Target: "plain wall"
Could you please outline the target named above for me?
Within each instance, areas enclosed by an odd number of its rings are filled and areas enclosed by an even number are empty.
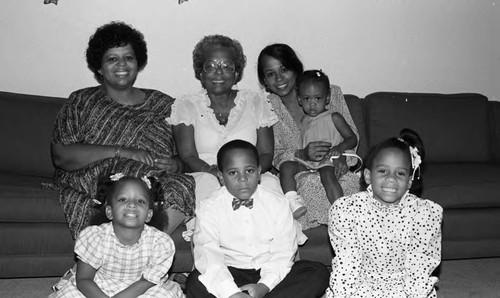
[[[459,0],[422,0],[416,1],[370,0],[191,0],[179,5],[177,0],[59,0],[59,5],[44,5],[42,0],[2,0],[0,7],[0,90],[14,92],[65,97],[74,90],[97,84],[86,65],[84,54],[89,37],[97,27],[112,20],[123,20],[143,32],[148,43],[149,63],[139,76],[136,86],[158,89],[174,96],[198,91],[200,87],[193,74],[191,56],[194,45],[205,35],[219,33],[238,39],[243,45],[248,61],[240,88],[259,89],[256,73],[256,59],[262,47],[275,42],[288,43],[297,51],[307,68],[321,68],[329,75],[332,82],[341,86],[344,92],[362,97],[376,91],[432,92],[443,93],[476,92],[484,94],[492,100],[500,100],[500,13],[497,1]]]

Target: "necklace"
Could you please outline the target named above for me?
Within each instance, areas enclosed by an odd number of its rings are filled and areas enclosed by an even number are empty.
[[[215,116],[219,123],[219,124],[224,126],[228,123],[228,119],[230,111],[229,105],[230,105],[231,98],[229,98],[226,102],[224,107],[223,108],[223,109],[218,108],[217,109],[215,104],[212,100],[212,103],[210,107],[213,109],[214,113]]]

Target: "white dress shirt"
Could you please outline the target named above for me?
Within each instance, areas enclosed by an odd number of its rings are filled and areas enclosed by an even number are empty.
[[[254,201],[252,209],[242,206],[238,210],[233,210],[232,205],[233,196],[223,187],[206,198],[200,201],[196,209],[196,224],[193,238],[195,266],[201,274],[199,278],[210,293],[220,298],[228,297],[240,291],[227,267],[229,266],[244,269],[260,269],[261,278],[259,282],[264,284],[271,290],[287,275],[293,264],[294,256],[297,250],[296,231],[288,201],[283,195],[259,186],[252,197]]]

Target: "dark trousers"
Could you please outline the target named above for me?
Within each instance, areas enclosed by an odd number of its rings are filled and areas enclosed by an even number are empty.
[[[269,298],[308,298],[321,297],[328,286],[329,278],[329,273],[327,269],[322,263],[304,260],[295,262],[291,270],[281,282],[271,291],[264,297]],[[216,297],[209,293],[204,285],[198,279],[200,272],[195,269],[188,277],[186,283],[186,298],[195,298]],[[235,282],[238,287],[252,283],[257,283],[260,279],[260,270],[246,269],[240,269],[232,267],[227,267],[233,277]]]

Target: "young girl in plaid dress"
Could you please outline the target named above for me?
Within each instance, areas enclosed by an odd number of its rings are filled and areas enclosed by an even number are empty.
[[[83,230],[76,239],[75,250],[78,259],[76,272],[60,290],[54,293],[49,297],[164,297],[171,298],[184,297],[178,284],[167,279],[167,273],[172,263],[175,249],[172,239],[165,233],[150,225],[161,220],[153,219],[153,215],[161,215],[154,212],[161,197],[161,187],[154,179],[145,177],[139,178],[118,173],[100,180],[95,201],[100,210],[100,216],[94,217],[94,224]]]

